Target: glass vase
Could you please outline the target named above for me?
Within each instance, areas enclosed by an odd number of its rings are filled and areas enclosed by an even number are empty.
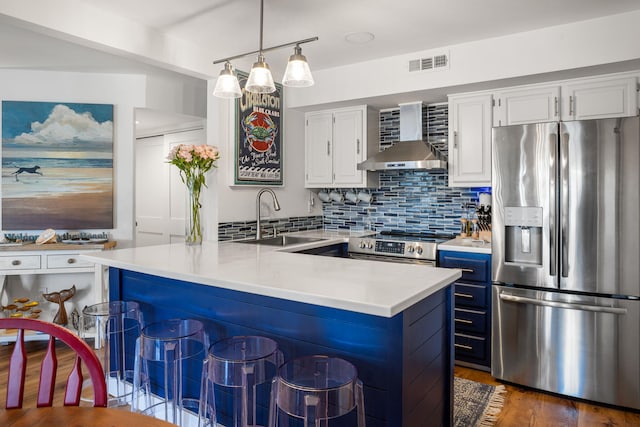
[[[188,245],[198,245],[202,244],[203,237],[201,217],[201,208],[200,197],[202,184],[196,179],[192,179],[186,181],[187,187],[187,194],[186,196],[187,204],[185,212],[185,243]]]

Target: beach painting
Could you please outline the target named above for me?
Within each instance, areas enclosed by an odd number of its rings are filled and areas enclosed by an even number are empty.
[[[1,194],[2,230],[43,230],[50,227],[59,230],[113,229],[113,104],[101,104],[12,101],[2,101],[2,175]]]

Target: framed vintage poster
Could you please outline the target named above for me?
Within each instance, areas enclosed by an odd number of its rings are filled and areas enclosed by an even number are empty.
[[[114,223],[113,192],[113,104],[15,101],[2,101],[2,230],[40,230],[51,228],[60,230],[111,229]]]
[[[282,142],[283,116],[283,90],[281,85],[276,83],[276,92],[265,94],[249,93],[244,90],[248,75],[242,72],[237,72],[238,78],[243,96],[236,100],[235,129],[235,185],[270,185],[279,186],[283,185],[283,146]]]

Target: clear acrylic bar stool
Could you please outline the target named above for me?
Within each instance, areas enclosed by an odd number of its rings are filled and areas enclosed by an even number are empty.
[[[202,369],[208,346],[208,338],[202,322],[192,319],[170,319],[149,324],[143,330],[136,344],[136,355],[134,374],[134,386],[132,410],[182,426],[197,425],[200,408],[200,387],[202,375]]]
[[[323,425],[329,425],[328,420],[344,416],[356,409],[358,427],[365,427],[364,399],[362,382],[357,378],[357,369],[350,363],[340,358],[317,355],[295,359],[284,364],[278,370],[278,374],[273,380],[271,394],[269,427],[277,427],[282,418],[293,417],[304,420],[304,427],[319,427]]]
[[[259,336],[235,336],[218,341],[211,346],[204,366],[203,377],[203,402],[201,415],[202,425],[215,426],[221,421],[222,416],[221,412],[228,412],[229,418],[224,424],[230,427],[238,427],[257,426],[257,387],[261,384],[271,382],[283,360],[283,356],[274,340]],[[230,391],[225,389],[231,389],[232,396],[229,408],[216,407],[216,395],[219,401],[230,401],[221,398],[220,394]],[[267,407],[267,398],[263,405]]]
[[[94,339],[94,347],[103,367],[109,395],[108,400],[108,406],[122,406],[131,404],[135,348],[135,341],[139,336],[144,324],[143,317],[137,302],[129,301],[112,301],[92,305],[84,308],[80,320],[80,336],[87,341],[90,337]]]

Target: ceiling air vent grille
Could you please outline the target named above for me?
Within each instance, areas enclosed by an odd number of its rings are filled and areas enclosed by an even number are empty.
[[[419,71],[432,70],[442,68],[448,68],[448,57],[446,54],[436,55],[436,56],[418,59],[412,60],[409,61],[409,72]]]

